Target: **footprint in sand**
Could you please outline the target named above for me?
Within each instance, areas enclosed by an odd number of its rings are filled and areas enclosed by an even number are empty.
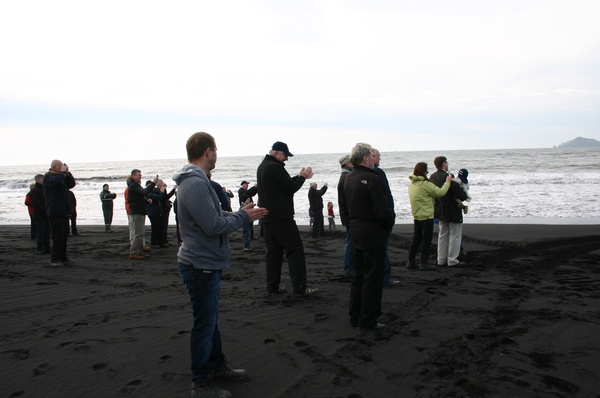
[[[158,364],[161,364],[167,362],[171,360],[172,356],[168,355],[164,355],[162,356],[161,356],[159,361]]]
[[[276,340],[274,339],[267,338],[269,339],[265,339],[264,342],[265,345],[274,344],[276,343]]]
[[[17,391],[12,393],[7,397],[12,398],[14,398],[21,397],[25,395],[25,391]]]
[[[139,386],[142,382],[142,380],[135,380],[129,383],[124,387],[120,390],[121,394],[126,395],[128,395],[134,392],[137,386]]]
[[[51,365],[47,363],[42,363],[34,368],[33,371],[33,377],[43,375],[49,371],[51,367]]]
[[[17,359],[24,360],[28,359],[30,356],[30,352],[26,349],[17,349],[13,350],[10,350],[1,352],[0,354],[10,354],[12,353]]]
[[[104,363],[103,361],[92,366],[92,369],[104,377],[111,378],[112,378],[116,377],[117,373],[117,371],[108,367],[108,364]]]
[[[324,313],[319,313],[315,314],[315,321],[319,323],[324,322],[328,320],[328,315]]]

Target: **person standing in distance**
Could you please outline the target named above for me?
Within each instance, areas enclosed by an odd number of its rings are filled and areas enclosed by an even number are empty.
[[[112,233],[111,227],[113,216],[113,207],[114,203],[113,202],[117,195],[116,193],[111,193],[108,184],[104,184],[100,196],[102,207],[105,225],[105,233]]]
[[[324,234],[324,224],[323,207],[324,209],[323,200],[323,196],[326,192],[328,188],[328,184],[324,183],[321,189],[317,189],[317,183],[314,182],[310,184],[308,195],[310,208],[312,212],[314,220],[312,234],[312,238],[318,238]]]
[[[340,212],[346,214],[349,220],[354,246],[354,270],[351,287],[349,313],[351,326],[361,329],[382,329],[387,325],[377,322],[381,312],[382,293],[384,284],[385,244],[390,234],[395,221],[395,214],[388,204],[386,197],[384,183],[374,170],[375,164],[375,159],[370,145],[358,142],[352,150],[350,159],[355,168],[346,177],[344,184],[344,206],[340,208]]]
[[[193,314],[193,326],[190,338],[192,381],[191,398],[224,398],[231,397],[231,393],[216,386],[214,382],[215,377],[236,380],[244,380],[248,377],[245,369],[233,369],[228,365],[222,350],[221,334],[218,324],[220,281],[223,269],[229,268],[231,251],[228,238],[228,234],[242,227],[243,223],[248,223],[263,217],[268,213],[265,208],[255,208],[253,203],[244,207],[237,212],[224,212],[218,197],[208,177],[217,160],[217,148],[215,140],[210,134],[203,132],[192,134],[186,144],[189,164],[172,176],[177,185],[177,212],[182,243],[178,253],[178,266],[183,282],[189,293]]]
[[[268,208],[269,212],[263,221],[266,250],[265,258],[266,262],[267,294],[278,294],[285,293],[287,289],[280,287],[281,277],[281,271],[284,255],[287,256],[289,272],[293,287],[293,292],[297,297],[301,297],[317,293],[319,289],[307,287],[307,277],[304,247],[294,217],[294,205],[293,196],[302,186],[306,179],[311,178],[314,174],[311,167],[302,168],[298,175],[291,177],[285,168],[285,161],[294,155],[289,151],[287,144],[278,141],[273,144],[271,149],[257,169],[257,180],[259,200],[262,207]]]

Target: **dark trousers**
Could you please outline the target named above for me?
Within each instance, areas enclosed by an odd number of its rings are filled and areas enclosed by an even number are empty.
[[[153,217],[149,217],[151,225],[151,244],[152,246],[156,246],[162,244],[162,216],[151,216]]]
[[[34,220],[31,214],[30,215],[30,223],[31,221],[30,228],[31,240],[35,240],[36,238],[36,227],[35,218]]]
[[[266,263],[267,289],[269,293],[277,293],[281,280],[281,272],[284,254],[286,255],[288,263],[289,274],[293,285],[294,294],[303,294],[306,288],[306,283],[307,277],[306,270],[305,255],[302,241],[295,221],[292,219],[276,222],[263,223],[266,248],[266,253],[265,257]]]
[[[69,217],[65,216],[63,217],[49,217],[50,228],[52,241],[51,256],[51,262],[66,261],[67,259],[67,241],[69,233]]]
[[[112,224],[113,214],[113,207],[111,206],[103,206],[103,210],[104,222],[105,226],[109,226]]]
[[[170,210],[167,211],[163,210],[163,214],[161,217],[161,223],[162,223],[161,227],[160,240],[160,244],[167,244],[168,242],[168,230],[169,222]]]
[[[78,235],[77,225],[76,222],[77,216],[78,215],[74,214],[70,216],[71,231],[72,235]]]
[[[375,326],[381,313],[381,305],[383,286],[385,255],[385,240],[373,247],[360,249],[355,245],[353,260],[354,271],[352,279],[350,298],[350,305],[349,312],[351,324],[364,328],[371,328]]]
[[[324,234],[324,218],[322,213],[322,209],[313,209],[313,217],[314,219],[312,233],[312,237],[318,237]]]
[[[417,255],[420,246],[421,248],[421,264],[426,264],[428,261],[430,250],[433,234],[433,230],[434,222],[432,218],[428,220],[414,220],[413,239],[409,251],[409,261],[413,262]]]
[[[47,218],[41,219],[34,219],[36,227],[36,243],[37,251],[41,253],[51,253],[50,236],[50,229],[49,222]]]

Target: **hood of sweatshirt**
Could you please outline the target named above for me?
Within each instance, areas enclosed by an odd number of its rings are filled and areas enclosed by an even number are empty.
[[[411,176],[407,177],[410,179],[411,183],[416,183],[422,181],[423,181],[426,179],[422,176],[409,175]]]
[[[173,174],[172,178],[177,185],[181,185],[184,180],[191,177],[208,178],[202,169],[195,165],[191,164],[186,164],[180,171]]]

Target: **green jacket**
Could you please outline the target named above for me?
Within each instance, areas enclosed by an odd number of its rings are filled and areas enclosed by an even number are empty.
[[[450,188],[450,182],[446,181],[441,187],[437,187],[435,184],[421,176],[410,175],[408,178],[412,181],[408,189],[412,213],[415,220],[426,220],[434,218],[434,203],[435,198],[439,198],[444,196]]]

